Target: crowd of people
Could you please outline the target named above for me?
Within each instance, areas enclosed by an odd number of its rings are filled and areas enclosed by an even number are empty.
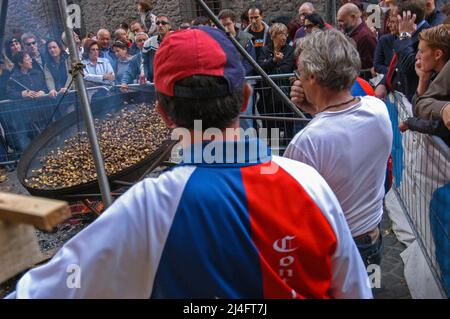
[[[449,52],[448,17],[437,8],[434,0],[401,1],[385,0],[379,3],[383,17],[383,24],[377,28],[369,19],[360,0],[343,0],[337,14],[337,28],[349,37],[356,47],[361,60],[361,78],[370,82],[378,98],[385,99],[389,91],[400,91],[414,104],[419,103],[419,109],[412,118],[401,124],[402,131],[408,129],[440,136],[449,144],[448,130],[450,109],[446,107],[439,111],[422,111],[421,105],[431,105],[430,99],[449,97],[444,86],[440,85],[438,93],[432,84],[449,58]],[[122,23],[114,32],[104,29],[89,33],[83,40],[74,32],[80,58],[85,66],[84,74],[87,85],[118,85],[123,92],[127,92],[130,84],[145,84],[154,80],[153,60],[160,44],[168,33],[196,26],[215,26],[207,17],[199,17],[189,22],[184,22],[177,26],[173,24],[168,14],[154,15],[152,1],[142,0],[137,3],[138,19],[128,23]],[[61,38],[41,40],[32,33],[16,31],[4,44],[5,51],[0,60],[0,100],[11,99],[32,99],[46,95],[54,97],[67,91],[71,82],[66,35],[62,34]],[[290,74],[296,67],[294,52],[298,41],[314,32],[333,29],[316,11],[312,3],[304,2],[292,19],[276,18],[266,23],[263,8],[256,5],[245,10],[240,16],[240,22],[236,12],[227,8],[217,15],[221,22],[268,74]],[[270,109],[271,115],[287,112],[279,101],[275,101]],[[248,61],[243,60],[247,76],[256,75]],[[247,110],[248,115],[254,113],[258,107],[253,98]],[[439,53],[435,67],[426,62],[428,58]],[[436,83],[448,80],[444,71]],[[253,124],[248,121],[240,121],[245,129]],[[260,114],[268,113],[259,105]],[[428,86],[434,94],[429,97]]]

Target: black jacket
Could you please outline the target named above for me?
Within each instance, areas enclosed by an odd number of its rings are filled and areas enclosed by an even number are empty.
[[[394,41],[394,50],[398,56],[395,72],[392,79],[392,87],[393,89],[402,93],[406,96],[409,101],[411,101],[417,89],[419,80],[415,70],[416,56],[419,43],[419,35],[421,31],[430,27],[426,20],[425,23],[417,30],[413,33],[411,39],[406,39],[402,40],[398,39]]]
[[[269,74],[283,74],[292,73],[295,67],[294,56],[294,50],[291,46],[287,45],[284,46],[281,51],[284,55],[283,59],[276,63],[273,61],[274,55],[273,44],[268,44],[270,45],[264,46],[258,59],[258,64]]]
[[[48,94],[48,92],[43,73],[38,71],[34,69],[30,70],[27,74],[23,74],[18,68],[15,68],[11,77],[8,81],[7,86],[7,94],[8,98],[13,99],[18,99],[22,98],[22,92],[26,90],[24,87],[30,90],[35,91],[43,91]]]

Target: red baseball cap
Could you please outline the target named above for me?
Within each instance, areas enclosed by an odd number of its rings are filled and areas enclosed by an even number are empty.
[[[195,27],[191,29],[177,31],[167,35],[156,53],[154,61],[154,83],[157,91],[166,95],[185,98],[210,98],[221,97],[229,95],[238,89],[242,89],[245,79],[245,71],[241,61],[241,57],[233,44],[221,30],[209,27]],[[202,75],[222,77],[226,80],[227,84],[222,87],[216,88],[189,88],[177,86],[176,82],[194,75]]]

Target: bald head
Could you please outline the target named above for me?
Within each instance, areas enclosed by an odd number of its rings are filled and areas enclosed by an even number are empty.
[[[109,31],[105,29],[100,29],[97,34],[97,41],[100,48],[101,49],[106,49],[110,48],[111,42],[111,35]]]
[[[304,23],[304,17],[315,12],[315,9],[312,3],[308,2],[304,2],[299,8],[299,9],[298,13],[302,24]]]
[[[337,16],[338,25],[340,29],[346,33],[348,33],[362,23],[361,15],[361,11],[359,9],[355,4],[351,3],[345,3],[339,10]]]
[[[359,9],[355,4],[351,3],[346,3],[339,9],[338,14],[338,16],[340,11],[342,14],[351,15],[361,15],[361,11]]]

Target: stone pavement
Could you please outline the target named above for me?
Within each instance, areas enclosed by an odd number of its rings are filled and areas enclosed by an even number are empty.
[[[399,254],[407,247],[398,241],[392,230],[391,224],[392,224],[386,212],[385,211],[381,226],[383,232],[384,248],[381,266],[381,288],[374,289],[374,297],[377,299],[412,299],[404,277],[404,264]]]

